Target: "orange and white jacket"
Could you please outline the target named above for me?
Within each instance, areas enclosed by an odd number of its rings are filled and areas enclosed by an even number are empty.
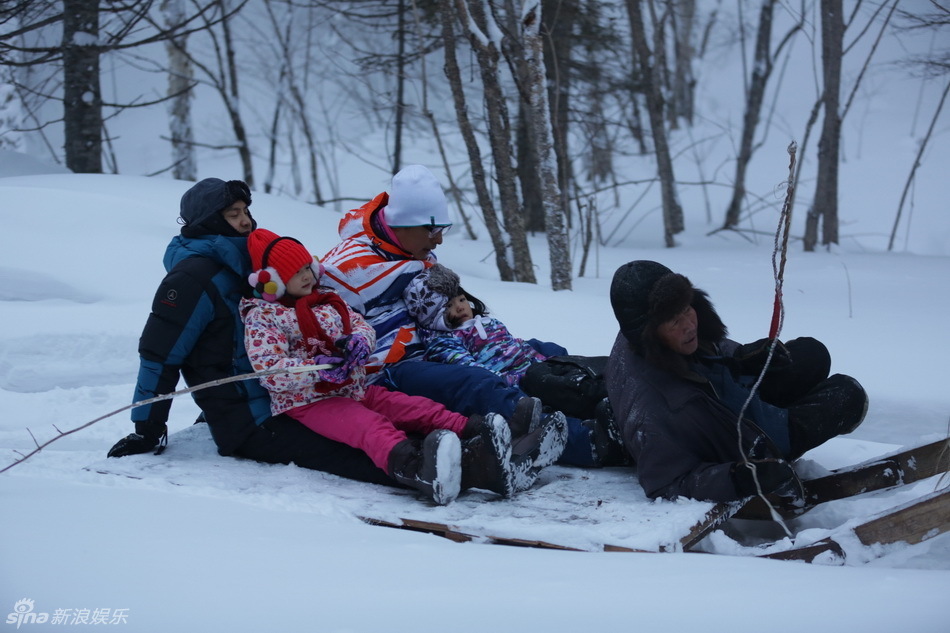
[[[376,347],[368,362],[367,371],[371,374],[377,372],[387,364],[410,358],[421,358],[424,348],[403,298],[403,290],[415,276],[437,261],[431,253],[426,261],[414,260],[410,254],[381,238],[372,224],[373,214],[388,204],[388,194],[384,192],[359,208],[350,211],[340,220],[339,231],[341,241],[320,260],[326,270],[321,282],[332,287],[350,306],[364,317],[376,332]]]

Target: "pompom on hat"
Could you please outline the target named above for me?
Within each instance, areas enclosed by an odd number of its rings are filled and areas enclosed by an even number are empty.
[[[256,229],[249,235],[247,243],[253,270],[248,279],[256,297],[272,302],[280,300],[286,294],[286,284],[303,266],[311,265],[317,281],[322,276],[323,268],[299,241],[291,237],[281,237],[266,229]]]
[[[445,319],[445,309],[449,301],[462,293],[459,276],[453,271],[440,264],[435,264],[417,275],[407,286],[403,294],[408,313],[420,325],[427,328],[446,331],[451,329]]]
[[[386,223],[392,228],[422,226],[435,227],[451,225],[446,197],[440,184],[433,174],[423,165],[409,165],[398,172],[393,178],[387,206],[385,210]]]

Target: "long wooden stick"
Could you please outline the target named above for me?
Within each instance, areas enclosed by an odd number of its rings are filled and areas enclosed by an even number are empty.
[[[740,454],[744,454],[742,443],[742,420],[753,397],[758,390],[772,360],[784,319],[784,307],[782,297],[782,291],[790,225],[792,201],[794,197],[794,184],[797,144],[793,139],[787,147],[787,151],[790,157],[787,191],[775,237],[775,244],[772,257],[773,274],[775,281],[775,294],[772,317],[769,334],[771,341],[767,357],[758,377],[740,411],[737,420],[737,440]],[[762,500],[767,507],[773,520],[782,527],[788,537],[793,537],[791,532],[774,506],[770,503],[762,489],[754,463],[744,458],[741,467],[750,467],[756,489],[756,497]],[[780,261],[776,265],[776,258],[780,254]]]
[[[775,247],[773,253],[773,271],[775,279],[775,294],[772,319],[769,334],[769,339],[775,339],[780,331],[784,315],[784,310],[782,298],[783,292],[784,272],[787,259],[787,253],[791,216],[791,202],[794,196],[795,184],[794,178],[797,146],[796,142],[792,140],[787,149],[790,158],[789,169],[789,176],[786,195],[781,214],[780,222],[775,237]],[[774,259],[780,254],[780,260],[777,266]]]
[[[211,381],[145,400],[137,401],[96,418],[86,423],[67,431],[61,431],[53,425],[60,434],[41,444],[33,440],[37,445],[35,449],[1,469],[0,474],[28,459],[55,441],[89,427],[102,420],[133,408],[171,399],[183,395],[207,388],[245,380],[254,379],[271,375],[285,373],[305,373],[335,367],[328,364],[322,364],[289,368],[278,368],[228,377]]]

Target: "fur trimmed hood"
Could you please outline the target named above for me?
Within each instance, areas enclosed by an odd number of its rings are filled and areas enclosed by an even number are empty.
[[[662,344],[657,337],[657,327],[691,305],[697,314],[700,349],[713,347],[725,338],[728,331],[712,304],[707,293],[694,287],[687,277],[673,272],[664,265],[643,259],[622,265],[615,273],[611,287],[610,298],[621,332],[637,353],[647,359],[653,365],[679,373],[685,370],[685,359]]]

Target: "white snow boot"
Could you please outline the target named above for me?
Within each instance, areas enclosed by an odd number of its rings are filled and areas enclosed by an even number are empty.
[[[439,505],[448,505],[459,495],[462,479],[461,456],[461,444],[456,434],[443,428],[429,433],[422,442],[420,447],[418,441],[409,439],[402,441],[394,447],[389,456],[389,475],[398,482],[422,492]]]

